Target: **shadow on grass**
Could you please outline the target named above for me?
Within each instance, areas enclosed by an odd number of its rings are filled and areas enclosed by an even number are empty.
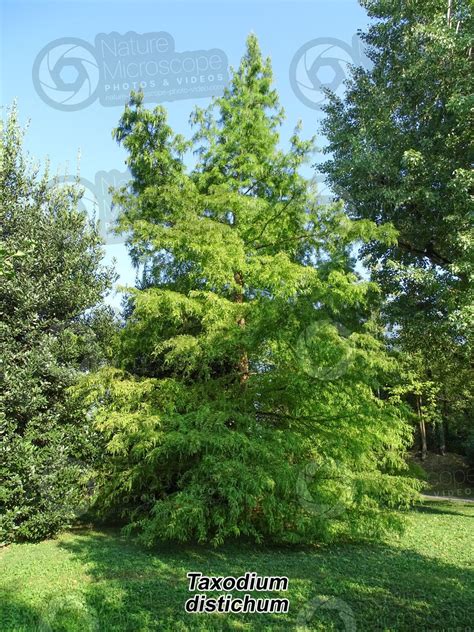
[[[466,518],[474,518],[474,513],[468,513],[464,510],[471,508],[473,506],[468,503],[464,503],[460,501],[453,502],[449,502],[434,499],[433,501],[429,501],[426,503],[415,506],[413,510],[419,513],[423,513],[443,515],[455,515],[462,516]]]
[[[346,605],[353,614],[358,630],[432,630],[470,626],[474,617],[474,576],[472,572],[438,560],[425,557],[414,551],[382,545],[348,545],[312,550],[269,549],[234,545],[216,550],[194,546],[160,546],[148,551],[132,541],[111,533],[93,533],[84,535],[61,545],[85,564],[92,581],[86,592],[88,606],[96,619],[99,631],[117,630],[132,631],[158,630],[178,632],[188,630],[282,630],[295,629],[299,613],[313,596],[322,595],[337,597],[341,602],[332,609],[316,608],[305,629],[323,630],[344,629],[340,608]],[[291,611],[287,614],[191,615],[184,612],[184,603],[190,596],[186,574],[190,571],[198,571],[207,575],[238,576],[252,570],[261,575],[286,575],[289,579],[289,594]]]
[[[11,625],[1,628],[18,632],[77,632],[137,632],[158,631],[162,632],[209,631],[351,630],[356,632],[468,629],[474,619],[474,576],[471,570],[425,556],[413,550],[384,545],[341,545],[316,549],[298,549],[257,547],[246,544],[233,544],[216,550],[197,546],[162,545],[148,550],[114,530],[104,531],[84,531],[58,541],[57,546],[81,564],[89,579],[80,588],[80,597],[70,597],[70,586],[64,586],[63,596],[56,596],[43,612],[42,618],[30,608],[16,601],[13,593],[7,594],[4,601],[7,613],[16,610],[17,627]],[[289,614],[246,614],[190,615],[185,612],[184,605],[189,596],[186,572],[198,571],[206,575],[238,576],[252,570],[263,576],[286,575],[289,579],[289,591],[278,596],[290,598]],[[277,597],[278,593],[252,593],[257,597],[268,596]],[[296,627],[303,614],[307,615],[304,627]],[[330,602],[314,599],[319,596],[330,597]],[[448,539],[456,534],[445,534]]]
[[[40,604],[26,602],[19,596],[21,585],[11,584],[0,591],[0,632],[100,632],[100,623],[88,605],[86,597],[77,592],[68,592],[71,586],[65,586],[63,591],[52,595]]]
[[[2,630],[11,630],[17,632],[27,632],[38,629],[41,622],[41,618],[38,610],[30,605],[22,601],[17,595],[16,586],[12,585],[0,591],[0,621]]]

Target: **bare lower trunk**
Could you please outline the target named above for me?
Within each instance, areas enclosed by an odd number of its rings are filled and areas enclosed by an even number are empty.
[[[452,0],[448,0],[447,11],[446,20],[447,18],[447,24],[449,28],[451,26],[452,14]]]
[[[444,456],[446,453],[446,440],[445,436],[446,436],[445,430],[446,426],[445,426],[447,419],[447,400],[444,396],[443,405],[443,416],[440,422],[439,427],[439,444],[440,454]]]
[[[427,456],[427,447],[426,428],[425,421],[423,415],[421,406],[422,404],[420,396],[417,396],[416,399],[417,412],[419,420],[420,435],[421,447],[421,458],[424,462]]]
[[[439,447],[440,453],[443,457],[446,453],[446,450],[445,433],[444,421],[442,419],[439,424]]]

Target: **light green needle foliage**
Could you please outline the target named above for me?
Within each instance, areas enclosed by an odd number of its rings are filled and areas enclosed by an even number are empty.
[[[408,504],[415,496],[416,485],[406,472],[402,454],[411,437],[403,406],[391,404],[384,390],[395,367],[385,354],[369,312],[378,288],[355,275],[350,254],[353,241],[372,238],[393,239],[390,229],[380,232],[372,221],[349,222],[338,205],[320,206],[313,185],[298,173],[312,151],[313,141],[302,140],[298,126],[285,153],[280,147],[278,131],[284,116],[272,84],[271,62],[262,58],[255,35],[248,38],[246,52],[224,95],[191,116],[195,134],[190,142],[172,133],[163,108],[145,109],[141,94],[133,94],[114,136],[128,151],[127,162],[133,176],[130,185],[115,194],[122,211],[119,229],[129,232],[129,251],[141,275],[138,287],[129,291],[125,325],[117,341],[117,366],[88,377],[79,394],[96,411],[96,424],[108,443],[97,506],[104,514],[122,514],[131,528],[137,528],[147,544],[162,539],[210,541],[216,544],[239,535],[270,541],[316,541],[341,535],[370,537],[397,523],[390,509]],[[196,158],[191,171],[185,165],[193,150]]]

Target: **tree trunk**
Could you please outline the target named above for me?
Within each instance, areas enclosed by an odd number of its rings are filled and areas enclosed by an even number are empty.
[[[439,445],[440,453],[443,457],[446,453],[446,441],[445,424],[447,421],[447,400],[446,395],[443,400],[443,415],[439,427]]]
[[[451,25],[452,13],[452,0],[448,0],[447,13],[446,18],[448,27],[452,26]]]
[[[420,435],[421,445],[421,458],[423,462],[427,456],[427,447],[426,428],[425,421],[423,416],[421,407],[422,403],[421,400],[421,396],[417,395],[416,400],[417,412],[419,420]]]
[[[246,350],[242,348],[240,357],[237,368],[240,374],[240,384],[245,385],[249,376],[249,367],[248,356]],[[235,295],[235,303],[243,304],[244,295],[243,294],[243,288],[244,284],[241,272],[236,272],[234,275],[234,281],[238,284],[239,288]],[[245,328],[245,320],[244,316],[240,316],[237,321],[237,323],[241,328]]]
[[[443,457],[446,453],[445,430],[444,426],[444,422],[442,419],[439,424],[439,447],[440,453]]]

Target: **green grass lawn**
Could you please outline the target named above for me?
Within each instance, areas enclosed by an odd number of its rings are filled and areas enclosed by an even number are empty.
[[[138,631],[158,630],[177,632],[188,630],[303,630],[398,631],[471,630],[474,626],[474,505],[432,501],[409,513],[407,533],[384,544],[342,545],[312,549],[257,548],[247,544],[227,546],[218,550],[196,546],[163,546],[148,551],[115,531],[84,530],[66,533],[58,539],[36,544],[11,545],[0,553],[0,583],[1,587],[0,628],[1,632],[52,631]],[[252,570],[261,575],[285,575],[289,577],[289,593],[279,593],[290,598],[289,614],[190,615],[185,613],[184,604],[189,595],[186,574],[189,570],[211,575],[239,575]]]

